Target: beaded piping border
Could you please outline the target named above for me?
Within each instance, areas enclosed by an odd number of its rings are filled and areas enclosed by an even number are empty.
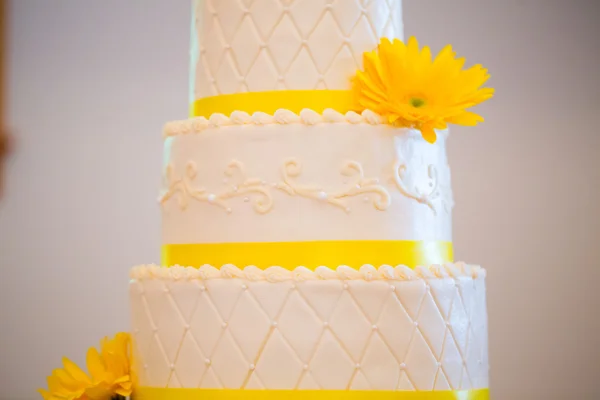
[[[404,281],[455,278],[462,278],[483,279],[486,275],[486,270],[477,265],[469,265],[461,262],[424,267],[420,266],[413,269],[403,265],[395,266],[383,265],[377,268],[371,265],[364,265],[357,270],[347,266],[339,266],[335,269],[323,266],[317,267],[314,271],[304,267],[298,267],[293,270],[289,270],[275,266],[263,270],[253,266],[248,266],[242,269],[230,264],[225,265],[219,268],[209,265],[204,265],[199,268],[178,266],[168,267],[163,267],[156,265],[140,265],[131,269],[130,278],[136,280],[158,279],[180,281],[219,279],[243,279],[251,281],[262,281],[277,282],[291,280],[297,281],[318,280],[395,280]]]
[[[343,114],[332,109],[325,109],[322,114],[310,109],[304,109],[298,114],[286,109],[279,109],[272,115],[262,112],[256,112],[251,115],[243,111],[233,111],[229,117],[221,113],[214,113],[208,119],[204,117],[198,117],[182,120],[169,122],[164,126],[163,133],[164,138],[181,135],[199,133],[207,129],[231,126],[253,125],[257,126],[277,124],[283,125],[294,124],[314,125],[322,123],[341,123],[360,124],[379,125],[385,123],[384,117],[370,110],[366,110],[359,114],[353,111]],[[406,134],[421,136],[419,130],[406,128],[396,128]],[[447,130],[438,132],[443,135]]]

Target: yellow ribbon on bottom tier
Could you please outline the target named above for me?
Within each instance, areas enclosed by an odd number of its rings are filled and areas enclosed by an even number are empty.
[[[232,264],[241,267],[252,265],[262,269],[274,266],[278,266],[291,270],[299,266],[303,266],[312,270],[320,266],[327,266],[333,268],[343,265],[358,269],[363,265],[368,264],[378,267],[382,265],[405,265],[412,268],[421,265],[441,264],[453,261],[452,243],[443,241],[321,241],[287,242],[225,243],[169,244],[162,246],[162,266],[174,265],[199,267],[205,264],[220,267],[226,264]]]
[[[165,388],[139,387],[133,392],[132,400],[489,400],[489,389],[485,388],[480,389],[462,390],[420,391],[389,391],[333,390],[250,390]]]

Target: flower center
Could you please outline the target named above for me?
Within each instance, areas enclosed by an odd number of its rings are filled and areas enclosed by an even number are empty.
[[[414,97],[409,100],[409,104],[415,108],[419,108],[425,105],[425,100],[421,98],[415,97]]]

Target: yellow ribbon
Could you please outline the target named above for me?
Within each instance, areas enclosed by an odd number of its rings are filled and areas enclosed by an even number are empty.
[[[207,263],[218,268],[228,263],[241,267],[253,265],[263,269],[273,266],[278,266],[291,270],[300,265],[313,270],[319,266],[327,266],[333,268],[344,264],[357,269],[366,264],[375,266],[388,265],[396,266],[401,264],[413,268],[420,265],[442,264],[453,260],[452,242],[436,241],[308,241],[304,242],[222,243],[170,244],[162,246],[162,265],[167,266],[177,265],[198,267]]]
[[[135,390],[132,399],[137,400],[489,400],[489,389],[427,391],[386,391],[322,390],[247,390],[215,389],[197,389],[140,387]]]
[[[192,117],[202,116],[208,118],[214,113],[221,113],[228,116],[234,111],[243,111],[251,114],[258,111],[273,115],[277,109],[286,109],[298,114],[304,107],[322,113],[326,108],[331,108],[341,113],[345,113],[352,109],[352,92],[347,90],[279,90],[275,91],[239,93],[215,96],[198,99],[192,103],[190,113]]]

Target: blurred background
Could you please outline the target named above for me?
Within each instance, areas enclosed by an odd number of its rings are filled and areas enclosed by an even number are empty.
[[[15,150],[8,164],[6,190],[0,211],[0,399],[32,399],[64,355],[83,363],[86,349],[105,335],[128,329],[128,269],[135,264],[159,262],[159,209],[156,202],[160,180],[162,151],[161,128],[166,121],[187,117],[190,1],[128,0],[79,1],[73,0],[12,0],[4,14],[5,124],[13,131]],[[490,69],[497,97],[479,108],[487,122],[476,129],[455,127],[448,142],[455,198],[454,231],[456,258],[487,267],[492,396],[497,400],[599,399],[600,367],[600,91],[600,0],[404,0],[405,35],[414,35],[437,51],[448,42],[471,63],[481,63]]]

